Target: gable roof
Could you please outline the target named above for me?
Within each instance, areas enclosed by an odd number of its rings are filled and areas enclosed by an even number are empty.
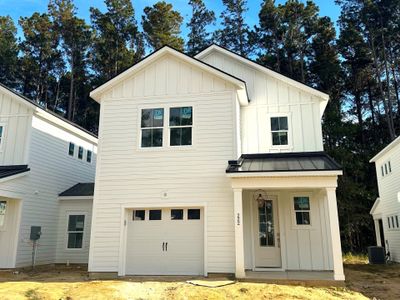
[[[30,108],[40,116],[49,121],[63,127],[65,129],[79,134],[79,135],[84,137],[92,142],[97,143],[97,135],[91,132],[71,121],[64,118],[58,114],[41,106],[37,103],[23,95],[8,87],[1,83],[0,84],[0,90],[9,96],[22,104],[27,106]]]
[[[375,162],[380,158],[398,145],[400,145],[400,136],[395,139],[383,149],[378,153],[369,161],[370,163]]]
[[[194,56],[197,59],[202,59],[214,51],[222,53],[251,67],[272,77],[279,80],[296,87],[317,97],[322,101],[321,109],[322,113],[326,108],[327,102],[329,99],[329,95],[305,84],[296,80],[290,78],[282,74],[260,64],[248,58],[233,52],[230,50],[216,44],[212,44]]]
[[[247,93],[246,82],[241,79],[221,70],[202,61],[192,57],[167,45],[153,52],[118,75],[112,78],[92,91],[89,96],[100,103],[102,94],[113,87],[120,82],[131,76],[151,63],[155,60],[167,54],[172,55],[188,63],[196,66],[201,69],[211,73],[216,76],[231,83],[238,88],[238,92],[239,100],[242,105],[247,105],[249,101]]]

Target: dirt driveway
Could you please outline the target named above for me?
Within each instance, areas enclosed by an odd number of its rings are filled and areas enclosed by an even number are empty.
[[[377,299],[400,299],[400,265],[382,266],[371,266],[363,264],[346,265],[346,287],[315,287],[280,284],[238,282],[230,285],[214,288],[195,286],[185,282],[181,277],[162,281],[149,279],[143,280],[136,278],[128,278],[121,280],[90,280],[85,270],[77,268],[56,267],[34,272],[22,272],[16,275],[11,272],[0,272],[0,299],[25,299],[34,300],[61,299],[65,300],[88,299],[192,299],[316,299],[366,299],[375,297]]]

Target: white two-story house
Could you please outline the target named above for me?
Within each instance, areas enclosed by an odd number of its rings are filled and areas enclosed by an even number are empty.
[[[91,188],[85,183],[94,181],[97,147],[97,137],[83,129],[51,112],[40,107],[32,101],[20,95],[0,84],[0,269],[30,266],[33,258],[35,265],[61,262],[88,262],[89,238],[91,210],[91,200],[82,196],[77,201],[75,197],[58,196],[65,191],[68,196],[73,185],[75,190],[82,186]],[[35,243],[31,238],[31,227],[41,233],[40,237]]]
[[[390,260],[400,262],[400,175],[400,136],[388,145],[369,161],[375,163],[379,195],[374,204],[370,212],[374,220],[377,245],[382,246],[386,248],[386,252],[390,253]]]
[[[321,118],[328,101],[328,95],[284,76],[213,44],[193,58],[168,47],[164,47],[148,56],[121,74],[94,90],[90,96],[101,104],[99,139],[89,258],[89,271],[129,275],[206,275],[210,273],[234,273],[239,278],[268,274],[274,276],[297,276],[298,280],[307,278],[344,280],[336,196],[337,177],[341,174],[340,166],[323,152]]]

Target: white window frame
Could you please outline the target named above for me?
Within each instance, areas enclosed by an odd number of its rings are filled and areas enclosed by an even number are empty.
[[[74,158],[75,158],[75,154],[76,150],[75,152],[77,146],[76,143],[72,142],[69,142],[68,144],[68,153],[67,153],[69,157]],[[70,145],[73,144],[74,146],[73,154],[72,155],[69,153],[70,151]]]
[[[93,151],[91,150],[86,149],[86,157],[85,161],[90,164],[93,162]],[[88,160],[88,155],[89,151],[91,153],[90,158],[90,163]]]
[[[387,215],[386,218],[388,227],[388,231],[399,231],[400,229],[400,213],[396,213],[396,214]],[[397,218],[397,223],[396,220],[396,216]]]
[[[0,127],[3,127],[2,135],[0,139],[0,152],[2,152],[5,146],[3,145],[5,145],[6,135],[6,127],[7,129],[6,123],[2,122],[0,123]]]
[[[295,192],[290,194],[290,199],[292,223],[292,228],[297,230],[306,229],[304,230],[309,230],[315,227],[314,212],[314,202],[313,193],[307,192]],[[301,210],[295,210],[294,205],[294,198],[296,197],[308,197],[309,199],[310,210],[308,210],[310,217],[310,224],[306,225],[307,224],[297,224],[296,216],[296,212]]]
[[[138,116],[137,127],[138,136],[137,145],[137,150],[145,152],[150,151],[150,152],[157,151],[186,151],[191,150],[195,148],[195,143],[196,129],[194,125],[194,121],[196,118],[196,105],[192,102],[182,102],[184,103],[177,102],[173,102],[173,103],[157,105],[156,104],[143,105],[138,107],[137,116]],[[176,108],[179,107],[192,107],[192,145],[174,146],[170,146],[170,138],[169,115],[169,108]],[[163,134],[163,142],[161,147],[142,147],[141,144],[142,137],[141,116],[143,109],[153,109],[155,108],[163,108],[164,110]]]
[[[271,113],[267,114],[267,127],[269,139],[268,140],[268,144],[270,148],[270,149],[283,150],[289,150],[293,148],[292,137],[292,125],[291,114],[290,112],[288,113]],[[273,138],[271,124],[271,118],[278,118],[281,117],[287,117],[288,127],[288,131],[287,129],[288,135],[288,144],[286,145],[273,145]]]
[[[87,220],[88,213],[85,211],[67,211],[66,216],[66,234],[65,249],[68,251],[81,251],[85,250],[85,243],[87,227],[87,223],[88,219]],[[76,215],[84,215],[84,226],[82,234],[82,247],[80,248],[69,248],[68,245],[69,233],[79,233],[81,232],[74,231],[70,231],[68,230],[69,224],[69,218],[70,216],[74,216]]]
[[[84,156],[85,148],[82,146],[78,146],[77,156],[78,160],[84,161],[82,160],[84,160]],[[82,149],[82,155],[80,158],[79,155],[80,149]]]
[[[168,110],[168,118],[167,122],[168,134],[168,142],[167,146],[174,149],[177,148],[191,148],[193,145],[193,135],[194,129],[193,131],[194,125],[194,109],[193,105],[172,105],[167,108]],[[192,111],[192,125],[172,126],[169,125],[170,111],[170,109],[175,108],[182,108],[184,107],[191,107]],[[175,129],[173,128],[191,128],[191,144],[189,145],[171,145],[171,129]]]
[[[5,199],[0,199],[1,202],[5,202],[6,204],[6,210],[4,216],[4,221],[3,225],[0,225],[0,232],[2,232],[6,230],[7,222],[7,217],[9,213],[8,214],[9,208],[9,201]]]

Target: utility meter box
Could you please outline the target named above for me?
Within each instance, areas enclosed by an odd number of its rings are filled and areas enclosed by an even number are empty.
[[[39,239],[40,239],[41,234],[42,234],[41,230],[41,226],[31,226],[30,236],[30,240],[35,241]]]

